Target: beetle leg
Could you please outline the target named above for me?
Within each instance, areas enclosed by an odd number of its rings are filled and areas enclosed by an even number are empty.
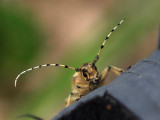
[[[76,101],[77,97],[76,98],[77,94],[78,93],[71,92],[68,97],[67,99],[66,106],[67,107],[74,103]]]
[[[109,66],[111,71],[112,72],[116,74],[117,75],[119,75],[124,72],[124,70],[120,68],[113,66]]]
[[[109,72],[112,72],[116,74],[116,75],[120,75],[123,71],[124,73],[124,70],[114,66],[110,66],[106,68],[105,68],[101,74],[100,77],[102,83],[107,77]]]

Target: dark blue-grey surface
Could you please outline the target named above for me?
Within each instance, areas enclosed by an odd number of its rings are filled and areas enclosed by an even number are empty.
[[[76,109],[77,105],[81,104],[81,102],[86,102],[97,96],[101,96],[104,95],[104,92],[107,91],[114,97],[127,107],[130,110],[137,115],[140,119],[145,120],[160,120],[160,50],[157,50],[148,58],[142,60],[121,75],[116,78],[113,82],[96,90],[85,96],[85,97],[74,104],[66,108],[61,112],[54,118],[51,120],[55,120],[61,117],[61,116],[69,114],[72,110]]]
[[[123,103],[128,108],[135,113],[139,117],[143,120],[160,120],[160,51],[158,50],[152,54],[148,59],[145,59],[139,62],[129,70],[124,73],[120,76],[112,83],[106,86],[106,88],[112,96],[113,96]]]

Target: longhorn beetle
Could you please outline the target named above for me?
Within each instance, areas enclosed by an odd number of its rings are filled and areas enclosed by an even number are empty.
[[[110,71],[116,74],[116,75],[120,75],[124,70],[114,66],[109,66],[103,70],[103,71],[99,76],[99,71],[98,73],[97,69],[96,65],[95,65],[98,60],[101,53],[101,52],[110,36],[118,27],[119,26],[123,23],[125,19],[123,19],[114,27],[105,39],[100,47],[100,48],[97,55],[93,61],[92,63],[87,63],[83,64],[80,68],[74,68],[66,65],[58,64],[46,64],[37,66],[26,70],[22,72],[16,77],[15,82],[15,88],[18,79],[21,75],[27,72],[32,70],[37,69],[44,67],[53,66],[61,67],[73,70],[75,71],[75,74],[73,75],[72,82],[72,91],[69,95],[68,99],[67,100],[66,107],[72,104],[76,101],[77,101],[81,98],[95,89],[103,85],[104,81],[108,75],[108,74]]]

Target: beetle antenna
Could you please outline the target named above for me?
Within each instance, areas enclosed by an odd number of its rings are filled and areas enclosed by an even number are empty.
[[[119,26],[124,22],[125,18],[124,19],[120,21],[117,25],[117,26],[114,27],[108,35],[102,44],[100,49],[92,64],[95,65],[99,58],[101,52],[104,47],[104,46],[106,42],[109,38],[110,36],[118,27]]]
[[[16,88],[17,81],[20,76],[25,73],[29,71],[31,71],[35,69],[38,69],[44,67],[53,66],[57,66],[70,69],[78,72],[80,69],[78,68],[74,68],[66,65],[58,64],[43,64],[45,65],[41,65],[34,67],[30,68],[22,72],[16,77],[15,82],[15,86]]]

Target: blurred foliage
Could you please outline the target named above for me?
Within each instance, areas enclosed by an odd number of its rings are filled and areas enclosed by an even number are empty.
[[[40,45],[45,42],[43,42],[44,37],[44,33],[38,28],[38,23],[34,22],[34,17],[26,10],[18,7],[18,6],[9,5],[5,5],[0,3],[0,56],[1,54],[0,61],[0,90],[0,97],[2,101],[2,98],[5,102],[9,102],[10,100],[10,105],[14,107],[14,101],[16,101],[16,92],[15,94],[16,89],[11,89],[15,86],[13,86],[14,80],[17,74],[21,71],[23,66],[26,66],[34,60],[32,59],[36,57],[40,51]],[[12,108],[9,109],[12,110]]]
[[[160,0],[154,0],[152,1],[148,0],[124,0],[115,2],[114,6],[108,6],[103,16],[105,16],[100,20],[93,26],[95,34],[91,33],[86,33],[85,37],[79,39],[85,39],[86,43],[82,46],[74,46],[66,52],[66,54],[59,63],[70,65],[74,67],[78,67],[82,64],[86,62],[92,62],[98,51],[105,37],[110,31],[121,19],[126,18],[126,20],[111,36],[102,52],[100,59],[97,64],[99,70],[101,71],[105,66],[110,65],[114,65],[123,60],[127,54],[128,51],[132,50],[136,50],[135,45],[140,42],[141,38],[145,36],[158,27],[159,22],[160,18],[159,14],[160,8]],[[17,11],[16,11],[11,8],[1,7],[0,10],[0,50],[1,54],[0,65],[1,67],[0,72],[2,86],[14,77],[17,72],[17,68],[20,69],[22,65],[25,66],[30,63],[40,50],[40,45],[42,41],[43,35],[39,29],[31,19],[28,13]],[[53,113],[56,113],[61,110],[64,106],[64,98],[67,97],[68,93],[71,89],[71,78],[74,72],[69,70],[64,70],[59,68],[57,72],[53,72],[52,76],[48,76],[47,81],[42,87],[35,91],[25,96],[20,106],[16,106],[15,111],[12,113],[14,117],[22,114],[29,113],[37,115],[43,118],[49,118],[53,117]],[[91,36],[92,43],[87,43],[88,36]],[[143,41],[144,43],[147,41]],[[74,57],[67,57],[72,56]]]
[[[39,51],[40,45],[42,38],[40,31],[36,28],[34,23],[29,16],[21,11],[16,11],[15,8],[0,6],[0,55],[1,53],[0,65],[1,67],[0,72],[1,80],[0,78],[1,84],[4,83],[5,83],[12,78],[13,78],[13,72],[14,70],[16,74],[17,69],[18,67],[19,69],[20,65],[27,65]]]

